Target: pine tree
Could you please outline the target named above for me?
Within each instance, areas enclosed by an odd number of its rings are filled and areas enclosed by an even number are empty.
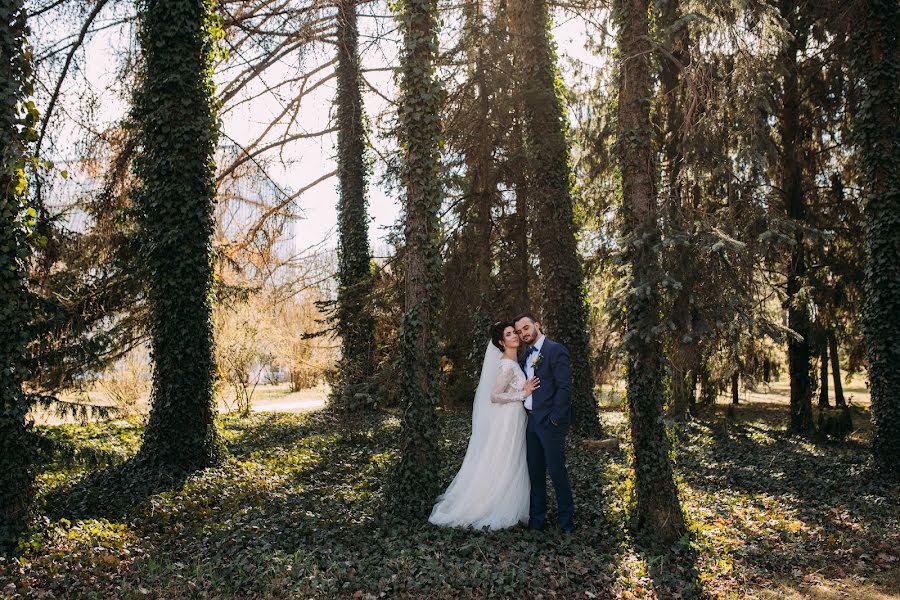
[[[650,105],[651,87],[648,0],[618,0],[614,6],[614,14],[619,30],[620,73],[617,141],[622,182],[622,204],[626,257],[631,269],[631,280],[626,299],[627,396],[635,472],[633,525],[637,530],[654,535],[664,543],[672,543],[684,534],[686,528],[673,476],[673,468],[669,455],[670,447],[662,419],[663,388],[661,339],[658,332],[659,302],[657,288],[661,276],[658,249],[660,239],[650,123]]]
[[[437,425],[434,407],[438,399],[440,373],[436,331],[439,314],[439,291],[441,270],[439,213],[442,198],[439,177],[440,108],[442,100],[442,88],[435,76],[435,61],[438,50],[436,0],[401,0],[400,11],[404,44],[401,67],[400,133],[402,149],[402,179],[405,190],[405,242],[404,251],[405,305],[401,328],[400,367],[404,411],[401,426],[400,462],[398,466],[394,495],[399,513],[421,519],[429,511],[437,491]]]
[[[573,206],[573,182],[566,131],[567,127],[556,63],[556,55],[549,31],[550,19],[546,0],[519,0],[510,4],[509,9],[517,92],[522,108],[529,198],[533,205],[529,209],[532,234],[539,264],[539,289],[543,323],[548,333],[569,349],[572,358],[574,429],[587,436],[600,436],[601,430],[589,359],[588,307],[581,260],[578,253]]]
[[[361,87],[360,61],[358,49],[357,0],[339,0],[337,17],[337,77],[336,116],[338,131],[338,147],[337,158],[339,190],[338,213],[338,285],[336,309],[336,330],[342,341],[342,358],[339,365],[338,381],[332,396],[332,403],[341,410],[355,410],[372,401],[368,383],[373,364],[374,324],[371,301],[372,287],[371,256],[369,247],[366,188],[365,133]]]
[[[28,404],[22,385],[25,375],[24,355],[28,339],[29,312],[26,289],[27,265],[30,231],[34,225],[35,210],[27,206],[25,170],[27,144],[34,141],[34,126],[36,119],[34,105],[26,100],[32,93],[30,82],[31,68],[25,54],[26,34],[26,14],[21,0],[1,0],[0,5],[0,115],[0,238],[0,457],[0,552],[13,547],[17,536],[25,526],[32,501],[34,478],[32,436],[26,419]]]
[[[139,129],[139,153],[134,166],[140,188],[134,192],[140,230],[141,256],[149,279],[147,287],[152,353],[154,364],[151,410],[137,464],[146,464],[161,475],[179,475],[217,463],[225,452],[216,428],[213,392],[214,363],[211,312],[213,206],[214,192],[214,153],[218,137],[211,67],[215,48],[212,3],[206,0],[144,0],[139,7],[139,39],[144,58],[143,77],[134,99],[133,117]]]
[[[867,257],[863,322],[866,340],[874,429],[872,449],[875,464],[884,476],[896,481],[900,476],[900,326],[900,197],[900,122],[897,117],[900,112],[900,8],[895,0],[869,0],[860,3],[860,11],[853,22],[854,48],[852,64],[863,80],[862,93],[855,115],[857,140],[863,164],[865,185],[864,215]]]
[[[801,292],[807,277],[807,260],[803,229],[807,216],[807,203],[804,195],[802,153],[804,137],[801,121],[801,94],[799,86],[798,55],[805,46],[807,34],[800,20],[801,4],[792,0],[781,0],[779,7],[781,15],[787,24],[790,35],[780,55],[783,74],[779,126],[781,155],[778,186],[782,195],[785,215],[793,222],[794,238],[787,261],[786,304],[789,328],[795,333],[788,340],[788,365],[790,377],[790,409],[789,432],[801,435],[809,435],[813,432],[811,362],[811,340],[812,328],[807,299]]]

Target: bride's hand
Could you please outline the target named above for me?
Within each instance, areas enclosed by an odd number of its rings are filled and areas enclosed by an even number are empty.
[[[530,395],[537,389],[540,387],[540,380],[536,377],[527,380],[525,384],[523,389],[526,397]]]

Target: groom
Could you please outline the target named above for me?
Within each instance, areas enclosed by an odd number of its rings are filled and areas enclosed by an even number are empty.
[[[529,519],[529,527],[536,530],[544,529],[547,509],[546,478],[548,471],[556,492],[559,524],[563,532],[571,534],[574,530],[573,518],[574,504],[565,461],[565,437],[571,421],[571,370],[569,352],[566,347],[547,338],[543,335],[539,321],[530,313],[525,313],[516,318],[514,322],[516,332],[528,349],[519,363],[528,378],[537,377],[541,385],[524,402],[528,418],[526,432],[526,444],[527,460],[531,489]]]

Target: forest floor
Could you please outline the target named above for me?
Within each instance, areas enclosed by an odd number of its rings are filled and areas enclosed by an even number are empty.
[[[677,475],[692,534],[671,548],[654,547],[631,536],[625,524],[630,461],[626,453],[585,449],[575,436],[570,436],[569,460],[580,530],[566,538],[552,528],[540,536],[520,527],[498,532],[451,530],[392,522],[384,516],[385,482],[397,457],[399,422],[395,415],[359,416],[343,424],[323,412],[257,413],[246,419],[224,415],[221,424],[231,456],[225,465],[192,476],[180,488],[137,499],[123,514],[88,515],[68,492],[70,484],[96,467],[58,462],[43,466],[39,476],[39,501],[43,515],[23,539],[19,558],[0,562],[0,598],[124,597],[129,598],[437,598],[462,597],[569,598],[809,598],[819,600],[900,598],[900,489],[882,483],[868,467],[868,405],[854,395],[853,418],[859,428],[847,442],[818,444],[785,436],[786,402],[778,389],[762,398],[751,398],[731,410],[722,402],[675,430]],[[108,459],[124,460],[136,449],[141,431],[140,419],[42,428],[49,437],[99,451]],[[443,411],[441,481],[449,483],[464,455],[471,417],[463,412]],[[602,411],[609,433],[625,439],[625,419],[618,406]]]

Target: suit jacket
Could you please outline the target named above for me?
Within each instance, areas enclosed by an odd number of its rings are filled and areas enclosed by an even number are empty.
[[[571,397],[572,391],[572,383],[571,366],[569,352],[566,347],[550,339],[545,336],[540,353],[541,359],[535,370],[535,375],[540,381],[540,386],[532,395],[532,417],[543,423],[555,422],[559,425],[568,425],[572,419]],[[520,362],[520,366],[524,372],[528,354]]]

